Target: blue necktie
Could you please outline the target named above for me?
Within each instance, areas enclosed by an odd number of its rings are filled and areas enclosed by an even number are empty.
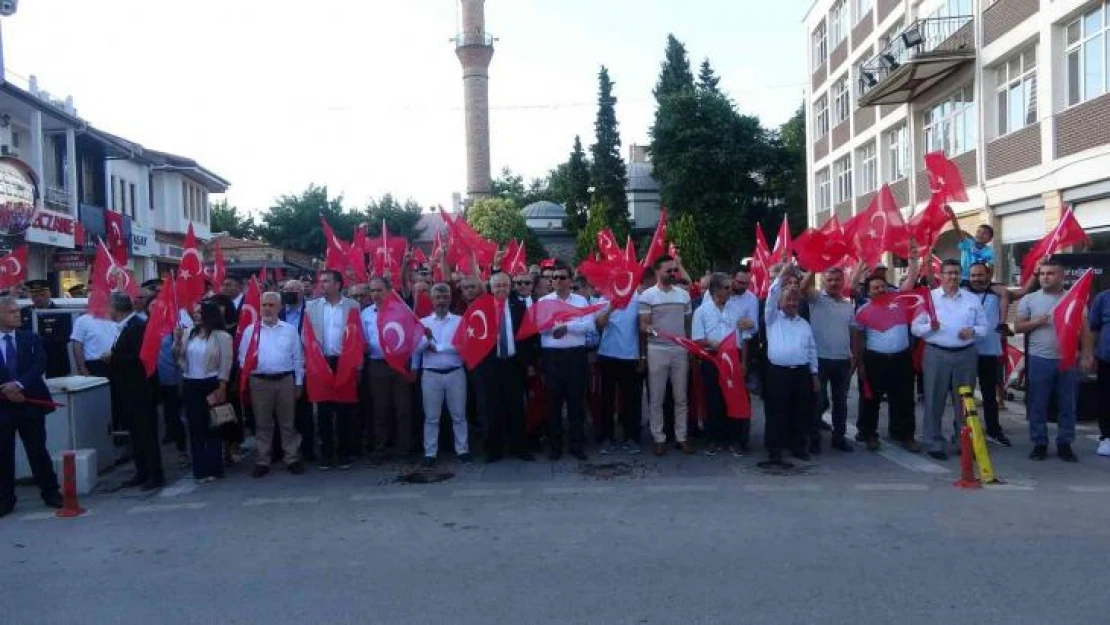
[[[13,379],[17,377],[16,364],[16,354],[13,335],[7,333],[4,337],[4,356],[5,364],[10,374]]]

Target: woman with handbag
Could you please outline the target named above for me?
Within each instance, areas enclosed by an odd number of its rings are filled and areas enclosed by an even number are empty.
[[[209,482],[224,476],[222,452],[223,445],[219,427],[226,414],[235,415],[227,402],[227,389],[233,359],[232,338],[224,329],[224,320],[219,307],[207,299],[193,309],[194,326],[186,335],[180,327],[174,333],[174,354],[180,363],[183,373],[182,401],[190,435],[193,476],[200,482]]]

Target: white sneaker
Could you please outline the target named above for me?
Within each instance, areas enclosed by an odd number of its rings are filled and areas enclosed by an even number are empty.
[[[1100,440],[1097,450],[1097,454],[1100,456],[1110,457],[1110,439],[1105,438]]]

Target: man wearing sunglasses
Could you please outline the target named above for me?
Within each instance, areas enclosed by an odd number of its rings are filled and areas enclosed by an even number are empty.
[[[526,306],[530,307],[533,301],[532,295],[533,291],[534,280],[531,273],[524,273],[517,276],[513,279],[513,287],[517,298],[524,302]]]
[[[689,358],[685,349],[669,340],[664,335],[688,338],[690,334],[692,309],[690,296],[687,291],[676,286],[679,278],[679,269],[674,257],[665,255],[658,258],[654,265],[658,283],[641,295],[638,306],[641,332],[647,335],[647,360],[651,431],[655,444],[654,455],[661,456],[666,453],[666,441],[663,406],[668,379],[671,385],[675,414],[675,438],[685,454],[694,454],[694,446],[687,439],[687,380],[689,369]]]

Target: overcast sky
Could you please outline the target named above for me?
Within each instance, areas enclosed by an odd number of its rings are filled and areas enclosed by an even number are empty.
[[[98,127],[149,147],[192,157],[233,183],[227,198],[242,209],[261,210],[282,194],[299,192],[311,183],[326,185],[353,206],[386,192],[431,204],[449,205],[452,192],[466,190],[461,70],[449,38],[457,31],[458,8],[455,0],[20,0],[17,15],[3,20],[4,61],[14,83],[34,73],[41,87],[57,96],[73,95],[79,115]],[[616,84],[617,113],[624,145],[647,142],[654,106],[651,94],[669,31],[685,42],[695,65],[708,55],[739,108],[774,127],[786,120],[802,101],[805,79],[805,36],[800,22],[810,0],[781,0],[770,3],[737,0],[487,0],[487,30],[498,38],[490,71],[492,156],[494,174],[506,165],[530,178],[542,175],[567,157],[575,134],[592,143],[598,66],[606,64]]]

